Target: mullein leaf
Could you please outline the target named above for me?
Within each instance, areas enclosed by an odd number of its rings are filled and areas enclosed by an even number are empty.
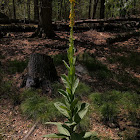
[[[55,106],[59,111],[61,113],[68,118],[70,117],[69,114],[69,110],[66,106],[66,105],[60,102],[58,102],[54,103]]]
[[[61,89],[59,89],[58,92],[66,98],[67,98],[68,101],[70,101],[70,99],[68,95],[69,93],[68,92]]]
[[[73,65],[75,65],[76,59],[75,55],[73,58]]]
[[[67,63],[63,60],[64,64],[68,70],[69,72],[70,68]]]
[[[63,134],[67,136],[70,136],[70,129],[67,125],[63,124],[61,125],[57,125],[58,130],[60,134]]]
[[[97,135],[95,133],[91,132],[86,132],[84,136],[84,138],[88,138],[92,136],[93,135]]]
[[[57,125],[63,124],[60,122],[47,122],[44,124],[48,124]]]
[[[73,109],[76,105],[78,103],[78,99],[75,99],[71,104],[70,109],[73,110]]]
[[[72,93],[74,94],[77,87],[78,87],[79,83],[79,79],[77,77],[76,80],[74,82],[72,89]]]
[[[61,78],[66,88],[70,88],[71,86],[70,87],[70,82],[67,75],[63,74],[62,76],[61,74]]]
[[[78,113],[81,119],[83,119],[83,118],[87,112],[88,110],[89,104],[87,103],[82,103],[81,106],[81,108]]]
[[[42,136],[42,137],[53,138],[66,138],[67,136],[63,134],[58,133],[60,134],[55,133],[51,133],[53,134],[50,134]]]

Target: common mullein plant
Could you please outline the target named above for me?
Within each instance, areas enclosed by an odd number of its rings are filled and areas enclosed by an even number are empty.
[[[44,137],[53,138],[63,138],[67,140],[89,140],[92,134],[91,132],[77,132],[76,129],[77,126],[86,114],[88,110],[89,104],[87,103],[80,103],[76,97],[75,99],[75,91],[78,86],[79,82],[79,80],[75,75],[75,64],[76,60],[74,44],[73,31],[75,14],[74,10],[75,2],[77,1],[73,0],[69,0],[70,2],[70,25],[69,25],[71,29],[70,30],[70,37],[69,42],[70,40],[69,48],[67,52],[69,63],[68,65],[64,60],[64,63],[68,71],[68,75],[63,74],[61,77],[62,80],[66,89],[67,90],[62,90],[61,88],[58,92],[62,95],[63,95],[65,99],[65,103],[58,102],[54,103],[55,107],[67,118],[67,121],[63,123],[59,122],[48,122],[45,124],[53,124],[57,126],[58,132],[59,133],[55,133],[42,136]]]

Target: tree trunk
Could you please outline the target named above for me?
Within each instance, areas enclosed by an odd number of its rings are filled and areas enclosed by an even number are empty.
[[[34,0],[34,21],[37,22],[39,21],[39,11],[38,0]]]
[[[64,18],[66,22],[68,19],[67,8],[67,4],[66,0],[64,0]]]
[[[136,12],[136,0],[134,0],[133,5],[133,10],[132,12],[135,16]]]
[[[1,19],[5,20],[9,20],[9,17],[6,15],[0,12],[0,19],[3,20]]]
[[[61,1],[60,4],[60,20],[64,19],[63,18],[63,1]]]
[[[26,5],[25,0],[24,1],[24,24],[26,21],[26,6],[25,3]]]
[[[27,0],[27,7],[28,19],[30,23],[30,0]]]
[[[47,38],[45,37],[52,38],[56,35],[55,34],[52,27],[52,0],[41,0],[41,7],[40,12],[39,25],[37,30],[32,36],[32,37],[37,36]]]
[[[60,15],[61,8],[60,10],[61,1],[58,0],[58,20],[60,20],[61,16],[60,18],[61,14]]]
[[[50,83],[54,81],[57,81],[58,79],[57,73],[55,67],[53,63],[53,59],[51,57],[44,54],[40,54],[34,53],[36,54],[31,54],[28,65],[28,70],[27,75],[24,80],[22,86],[22,87],[26,86],[26,88],[41,88],[46,92],[48,92],[50,87]]]
[[[91,16],[91,0],[89,0],[89,12],[88,17],[90,20]]]
[[[94,0],[93,10],[93,14],[92,19],[94,19],[96,14],[96,11],[99,0]]]
[[[15,0],[13,0],[13,17],[16,21],[16,11],[15,4]]]
[[[100,19],[104,19],[105,13],[105,0],[101,0],[100,13]]]

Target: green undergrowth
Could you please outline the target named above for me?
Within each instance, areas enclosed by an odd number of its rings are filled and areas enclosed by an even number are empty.
[[[27,66],[28,62],[28,60],[24,61],[14,60],[13,61],[9,61],[8,64],[8,72],[11,74],[15,74],[16,72],[20,73],[24,71],[24,70]]]
[[[65,53],[61,53],[63,54],[58,54],[53,56],[53,61],[55,66],[58,66],[64,64],[63,61],[63,60],[67,62],[68,62],[67,54]]]
[[[0,99],[10,99],[14,106],[15,105],[19,105],[21,101],[20,98],[20,94],[16,92],[15,88],[13,88],[12,81],[2,81],[0,85]]]
[[[58,101],[65,102],[63,101],[65,100],[60,97],[55,98],[51,99],[46,96],[40,95],[37,91],[29,89],[30,90],[25,90],[22,95],[22,97],[21,110],[24,116],[25,115],[30,119],[35,119],[33,120],[41,119],[39,120],[43,123],[47,121],[61,120],[61,122],[64,118],[62,114],[55,108],[54,103]],[[79,126],[79,129],[82,130],[89,130],[90,126],[90,121],[89,116],[85,116],[83,120],[81,122]],[[88,114],[90,115],[91,113],[89,110]]]
[[[140,60],[140,56],[139,52],[132,52],[126,56],[114,56],[108,57],[108,61],[111,63],[119,63],[119,64],[123,66],[121,67],[127,67],[135,69],[139,67],[140,67],[139,64]]]
[[[13,104],[14,105],[19,105],[20,103],[20,94],[16,92],[16,88],[13,87],[13,82],[9,80],[8,82],[8,80],[4,80],[5,76],[5,74],[1,68],[0,71],[0,102],[4,101],[1,99],[10,99],[10,100]]]
[[[59,82],[54,82],[52,85],[53,95],[57,97],[57,96],[61,96],[60,95],[58,92],[59,89],[61,89],[59,88],[64,89],[64,86]]]
[[[79,82],[79,84],[75,92],[76,96],[81,99],[81,97],[86,97],[92,92],[92,88],[90,86],[83,82]],[[52,84],[53,94],[53,95],[57,97],[58,96],[60,96],[60,94],[58,94],[58,90],[60,89],[64,89],[64,85],[60,84],[62,83],[56,82]]]
[[[109,57],[108,56],[108,61],[111,63],[119,63],[122,67],[123,65],[122,69],[116,72],[117,71],[113,71],[109,70],[105,64],[102,64],[99,60],[98,61],[94,55],[87,53],[83,53],[85,54],[80,54],[77,58],[77,59],[79,62],[80,63],[86,67],[91,77],[95,77],[99,80],[112,80],[129,86],[123,86],[123,90],[128,90],[132,90],[132,88],[130,89],[130,85],[140,86],[140,81],[135,77],[133,76],[128,72],[123,69],[126,67],[130,67],[135,69],[136,71],[137,67],[139,70],[139,66],[140,56],[138,53],[133,53],[127,56],[128,57],[123,56],[115,57],[117,56]],[[134,88],[133,90],[136,91]]]
[[[91,121],[93,110],[91,106],[89,106],[89,108],[87,112],[87,115],[85,116],[84,117],[78,125],[77,128],[77,132],[90,131],[92,128],[92,121]],[[84,101],[79,101],[81,103]],[[95,136],[94,134],[93,136]]]
[[[83,97],[87,96],[92,92],[92,88],[88,85],[82,82],[79,82],[79,84],[75,92],[76,96],[79,96],[77,97],[81,99],[81,97]]]
[[[59,112],[54,106],[54,102],[58,101],[59,100],[63,100],[60,98],[50,99],[46,96],[44,95],[40,95],[37,91],[29,89],[30,90],[25,90],[23,94],[22,93],[22,98],[21,109],[24,115],[28,116],[28,117],[33,119],[36,120],[40,119],[40,120],[43,124],[44,122],[53,120],[63,118],[63,116]]]
[[[123,136],[121,137],[125,140],[139,140],[138,136],[139,134],[139,133],[136,129],[137,128],[129,128],[124,131],[119,134]]]
[[[88,70],[90,75],[93,77],[97,76],[97,78],[102,79],[107,79],[112,77],[112,73],[111,72],[107,67],[107,66],[103,64],[94,57],[96,56],[91,56],[90,54],[86,53],[82,54],[84,55],[79,55],[78,58],[77,58],[79,62],[83,64],[87,69]]]
[[[12,82],[10,81],[2,81],[1,84],[0,88],[1,92],[1,96],[2,96],[6,98],[7,97],[11,94]]]
[[[127,92],[109,91],[111,92],[99,93],[91,93],[93,94],[89,95],[89,98],[96,111],[99,112],[102,118],[105,122],[109,121],[110,122],[115,122],[117,121],[117,117],[121,114],[133,123],[139,124],[140,114],[140,95],[139,95],[135,93]]]
[[[109,63],[114,64],[119,64],[120,69],[121,68],[118,72],[113,74],[114,76],[113,75],[114,79],[115,79],[119,82],[130,85],[133,85],[140,86],[140,82],[139,79],[133,76],[128,72],[129,71],[124,70],[128,68],[132,70],[131,71],[135,72],[139,72],[140,67],[139,64],[140,60],[140,56],[138,52],[131,52],[133,53],[126,55],[128,56],[114,56],[116,55],[107,58],[109,62]]]
[[[125,71],[119,71],[119,73],[114,76],[117,80],[118,81],[124,84],[127,83],[131,84],[130,85],[132,84],[133,85],[140,85],[140,81],[135,77],[134,77],[131,75],[129,75],[131,74]],[[127,86],[126,88],[128,88]],[[130,88],[130,90],[131,90],[131,89]]]

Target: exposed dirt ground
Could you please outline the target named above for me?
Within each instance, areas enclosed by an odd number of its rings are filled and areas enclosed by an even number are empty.
[[[0,40],[0,51],[5,58],[6,59],[1,59],[2,65],[5,69],[7,60],[23,60],[28,59],[31,53],[41,53],[50,55],[54,55],[60,53],[66,52],[68,47],[69,37],[69,32],[56,32],[57,37],[53,39],[29,38],[32,33],[10,33],[6,36]],[[115,55],[124,55],[128,53],[135,52],[140,53],[140,37],[133,37],[128,40],[123,42],[119,42],[109,45],[106,44],[106,39],[111,37],[115,35],[115,33],[103,32],[98,32],[94,30],[76,33],[75,34],[75,47],[77,51],[76,54],[83,53],[87,51],[95,55],[98,60],[107,65],[110,70],[117,72],[121,68],[119,64],[108,64],[107,57]],[[27,120],[27,118],[22,116],[20,111],[19,106],[13,107],[10,100],[2,100],[0,103],[0,135],[6,140],[19,140],[23,138],[34,124],[34,122],[30,120]],[[98,91],[101,92],[114,89],[118,89],[122,86],[128,86],[133,89],[138,89],[139,85],[129,85],[129,83],[123,85],[115,81],[103,81],[99,82],[96,78],[91,80],[91,76],[87,78],[83,76],[83,80],[88,82],[93,87],[94,91]],[[114,139],[118,139],[118,128],[110,128],[104,125],[95,118],[92,122],[92,130],[97,132],[99,135],[112,137],[110,138]],[[56,132],[56,127],[49,127],[39,124],[33,133],[27,140],[42,140],[40,139],[48,140],[45,138],[41,138],[42,135],[52,132]],[[131,75],[139,80],[140,80],[140,67],[135,70],[130,68],[124,69]],[[14,79],[17,75],[8,75],[7,78]],[[61,70],[58,72],[61,73]]]

